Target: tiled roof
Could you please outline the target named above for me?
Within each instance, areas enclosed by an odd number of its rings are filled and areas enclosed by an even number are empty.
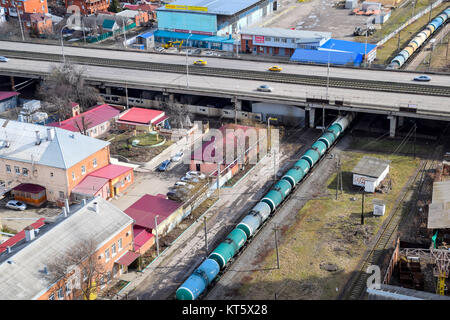
[[[72,193],[74,193],[94,196],[98,191],[102,189],[103,186],[108,183],[109,179],[100,177],[96,177],[88,175],[88,176],[84,178],[81,182],[72,189]]]
[[[67,130],[74,132],[80,132],[79,128],[83,128],[82,124],[83,118],[87,129],[95,127],[112,119],[116,117],[120,114],[120,110],[117,109],[107,104],[103,104],[90,109],[76,116],[63,121],[47,124],[50,126],[58,127]]]
[[[111,143],[104,141],[89,137],[76,132],[71,132],[59,128],[21,122],[12,120],[0,119],[0,141],[8,141],[10,144],[8,148],[0,148],[0,158],[38,164],[46,166],[67,169],[73,166],[98,151],[108,146]],[[48,129],[54,130],[54,139],[48,140]],[[36,130],[40,136],[40,143],[36,145]],[[73,147],[80,146],[79,148]]]

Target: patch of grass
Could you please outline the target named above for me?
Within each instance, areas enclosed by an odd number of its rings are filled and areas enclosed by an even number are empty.
[[[351,273],[355,269],[371,238],[378,230],[392,209],[401,190],[415,170],[420,161],[411,157],[392,155],[368,154],[346,151],[341,154],[341,162],[343,175],[344,191],[336,201],[334,197],[336,182],[336,174],[332,175],[328,180],[322,193],[330,194],[329,199],[309,200],[296,216],[296,221],[285,232],[282,241],[279,245],[280,269],[276,269],[276,254],[273,249],[266,254],[260,267],[266,271],[257,271],[249,274],[249,281],[242,286],[239,292],[243,297],[250,297],[254,299],[272,299],[276,292],[278,299],[335,299],[338,294],[335,288],[341,289],[345,284]],[[351,170],[365,154],[383,159],[391,160],[390,174],[393,188],[388,194],[366,194],[364,206],[365,224],[360,225],[361,205],[361,193],[352,187],[352,179]],[[371,213],[373,209],[372,202],[373,198],[382,199],[386,202],[386,215],[381,217],[373,217]],[[325,271],[319,267],[324,263],[331,263],[338,266],[338,270],[333,272]],[[355,197],[355,201],[350,200]]]
[[[17,231],[6,226],[2,226],[1,231],[2,232],[6,233],[15,234],[17,233]]]
[[[356,139],[353,139],[349,148],[363,151],[378,152],[388,153],[392,153],[396,150],[396,153],[407,154],[413,155],[415,147],[416,155],[426,156],[432,153],[434,147],[430,144],[417,143],[414,147],[414,142],[408,141],[404,145],[400,147],[402,140],[394,139],[384,139],[376,142],[373,138],[365,137],[360,137]]]

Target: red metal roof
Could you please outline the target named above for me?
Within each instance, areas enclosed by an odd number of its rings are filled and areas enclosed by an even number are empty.
[[[122,265],[128,266],[140,256],[140,254],[135,252],[129,251],[126,253],[117,260],[115,262]]]
[[[0,253],[2,253],[7,250],[7,247],[11,247],[13,246],[22,240],[25,239],[25,233],[24,229],[12,237],[1,244],[0,245]],[[41,218],[36,221],[29,226],[30,227],[34,229],[37,229],[41,227],[45,224],[45,218]]]
[[[134,241],[135,251],[139,250],[142,246],[154,237],[154,235],[146,229],[140,226],[133,226]]]
[[[85,124],[88,129],[95,127],[112,119],[120,114],[120,110],[117,109],[107,104],[103,104],[90,109],[87,111],[76,116],[63,121],[48,124],[48,126],[52,126],[75,132],[80,132],[79,128],[83,128],[82,123],[82,118],[84,117]]]
[[[23,183],[12,189],[14,190],[26,192],[33,193],[38,193],[46,189],[45,188],[45,187],[39,185]]]
[[[78,184],[72,190],[73,193],[88,195],[94,195],[103,188],[104,185],[108,183],[109,179],[105,178],[92,176],[89,175],[86,177]]]
[[[157,196],[146,194],[125,210],[123,211],[135,220],[135,225],[140,226],[151,229],[155,229],[155,216],[158,215],[157,222],[158,224],[162,222],[181,206],[181,203],[167,199]]]
[[[127,8],[131,10],[139,10],[151,12],[157,9],[159,6],[152,5],[146,4],[135,5],[131,4],[126,4],[125,3],[124,8]]]
[[[20,94],[19,92],[12,92],[0,91],[0,101],[3,100],[7,99],[11,97],[16,96]]]
[[[133,107],[127,111],[122,114],[119,118],[120,121],[131,122],[129,123],[147,124],[151,124],[163,116],[164,116],[164,112],[159,110],[148,109]]]
[[[153,123],[156,125],[160,123],[169,118],[168,116],[162,116],[164,117],[160,118]]]
[[[129,171],[131,171],[134,169],[130,167],[113,164],[110,164],[93,172],[89,174],[89,176],[96,177],[105,178],[110,180],[115,178]]]

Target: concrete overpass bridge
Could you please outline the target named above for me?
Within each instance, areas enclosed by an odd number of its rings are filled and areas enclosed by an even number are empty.
[[[64,47],[64,59],[72,63],[84,66],[88,82],[94,85],[105,88],[123,87],[161,92],[169,96],[169,100],[173,99],[174,94],[186,94],[230,99],[234,104],[237,111],[241,110],[241,101],[248,101],[290,105],[303,108],[309,112],[310,125],[314,124],[316,109],[325,110],[352,111],[386,115],[390,120],[390,135],[394,136],[398,118],[406,117],[450,121],[450,75],[434,75],[430,83],[416,83],[411,80],[418,74],[409,72],[342,68],[305,65],[291,64],[280,64],[284,72],[275,74],[266,70],[271,64],[267,62],[205,57],[209,63],[205,68],[191,65],[199,57],[187,57],[182,55],[156,54],[130,51],[71,47]],[[63,63],[63,58],[60,46],[0,41],[0,54],[9,57],[10,61],[0,64],[0,75],[41,79],[48,75],[52,65]],[[273,93],[258,92],[256,88],[262,84],[267,84],[273,88]]]

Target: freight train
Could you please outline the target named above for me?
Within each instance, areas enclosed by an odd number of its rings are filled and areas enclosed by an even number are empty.
[[[403,65],[411,56],[431,35],[448,21],[450,17],[450,8],[447,8],[427,25],[424,30],[417,34],[408,44],[390,63],[387,68],[390,69],[397,69],[403,66]]]
[[[268,218],[287,197],[295,187],[306,175],[338,138],[346,129],[355,117],[355,113],[347,113],[346,115],[338,117],[327,129],[320,138],[316,141],[312,145],[294,165],[271,189],[251,211],[240,222],[215,249],[208,257],[188,278],[176,291],[176,298],[179,300],[194,300],[198,298],[213,281],[219,273],[244,245],[257,231],[264,223]]]

